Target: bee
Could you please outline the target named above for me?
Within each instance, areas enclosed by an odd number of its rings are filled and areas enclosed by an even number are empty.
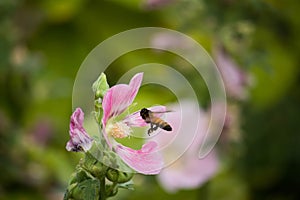
[[[150,128],[148,130],[148,135],[150,136],[151,133],[159,128],[160,128],[167,131],[172,131],[172,127],[166,122],[153,114],[158,113],[162,113],[169,112],[171,111],[159,112],[153,112],[145,108],[142,108],[140,112],[140,116],[144,119],[146,123],[150,123]]]

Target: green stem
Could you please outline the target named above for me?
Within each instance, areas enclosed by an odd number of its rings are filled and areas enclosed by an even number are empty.
[[[104,177],[100,179],[100,200],[105,200],[106,198],[106,194],[105,181],[105,177]]]

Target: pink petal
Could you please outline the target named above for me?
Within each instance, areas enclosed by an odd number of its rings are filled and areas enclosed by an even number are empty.
[[[117,145],[116,150],[118,154],[123,160],[123,161],[133,169],[140,173],[145,174],[158,174],[161,170],[163,166],[163,161],[162,157],[159,153],[155,151],[157,146],[156,142],[151,141],[145,144],[144,144],[140,150],[134,150],[128,147],[123,146],[121,145]]]
[[[140,116],[140,110],[138,111],[133,113],[125,117],[123,121],[125,123],[129,126],[138,127],[142,127],[147,125],[147,124],[144,119]],[[164,106],[154,106],[147,109],[153,112],[164,112],[166,111],[166,107]],[[157,113],[155,115],[158,117],[160,117],[164,114],[162,113]]]
[[[102,134],[103,135],[106,142],[110,149],[114,148],[113,147],[111,142],[108,137],[108,134],[106,132],[106,124],[103,124],[102,131],[103,131]]]
[[[131,105],[138,91],[142,81],[143,75],[143,73],[137,73],[131,80],[129,84],[130,85],[123,84],[119,84],[112,87],[108,90],[103,99],[103,103],[102,104],[104,113],[103,116],[102,123],[105,124],[109,118],[120,115],[129,105]]]
[[[82,126],[84,119],[84,114],[82,110],[80,109],[82,108],[76,108],[76,109],[73,113],[71,117],[70,125],[70,129],[74,129],[73,128]]]
[[[175,192],[180,189],[191,189],[199,187],[215,175],[218,170],[219,164],[218,160],[215,153],[211,152],[208,156],[203,159],[199,160],[196,156],[182,157],[170,166],[162,170],[158,177],[160,183],[167,191],[171,192]]]
[[[70,126],[70,132],[69,130],[70,137],[71,137],[66,146],[66,149],[69,151],[83,151],[81,150],[87,151],[91,148],[92,144],[92,140],[83,127],[84,115],[83,111],[79,108],[77,108],[74,112],[71,117]]]

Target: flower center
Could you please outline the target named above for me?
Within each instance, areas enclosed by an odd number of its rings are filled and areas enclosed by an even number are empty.
[[[124,138],[129,136],[132,131],[130,127],[123,122],[115,122],[117,123],[110,124],[107,128],[107,133],[113,137],[116,138]]]

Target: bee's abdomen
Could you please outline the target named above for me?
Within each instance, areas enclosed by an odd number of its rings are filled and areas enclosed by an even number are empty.
[[[159,127],[167,131],[172,131],[172,127],[166,122],[158,118],[157,118],[153,120],[153,123],[157,124]]]
[[[172,131],[172,127],[168,124],[165,124],[167,125],[162,128],[163,129],[167,131]]]

